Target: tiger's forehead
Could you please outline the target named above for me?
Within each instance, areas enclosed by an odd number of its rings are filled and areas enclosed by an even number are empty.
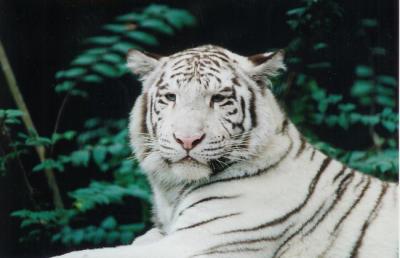
[[[235,61],[230,58],[224,51],[224,50],[217,47],[206,47],[195,48],[176,53],[164,60],[161,76],[158,81],[157,86],[165,87],[167,82],[170,86],[174,86],[180,88],[188,86],[198,85],[205,89],[211,89],[220,87],[225,85],[235,77]]]

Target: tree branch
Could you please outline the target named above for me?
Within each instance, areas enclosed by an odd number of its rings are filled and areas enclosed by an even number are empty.
[[[36,133],[36,129],[31,118],[29,111],[26,105],[22,95],[20,91],[15,77],[7,57],[5,50],[1,41],[0,42],[0,63],[5,76],[6,81],[11,94],[14,99],[19,110],[21,110],[24,114],[22,117],[23,122],[29,134],[31,128]],[[48,185],[52,192],[53,196],[53,203],[55,208],[62,209],[64,206],[61,197],[58,185],[53,170],[47,169],[45,173],[47,180]],[[41,162],[44,162],[46,155],[44,146],[36,146],[36,151],[38,155]]]

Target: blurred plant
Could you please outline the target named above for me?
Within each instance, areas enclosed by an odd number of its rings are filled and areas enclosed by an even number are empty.
[[[76,87],[80,83],[102,83],[105,78],[117,78],[129,72],[128,71],[125,60],[127,53],[129,49],[142,49],[148,47],[153,47],[159,45],[156,35],[163,35],[172,36],[176,30],[195,25],[195,18],[185,10],[175,9],[162,5],[151,5],[140,12],[131,12],[123,15],[117,16],[113,22],[102,26],[104,34],[86,39],[85,42],[88,47],[72,61],[70,65],[67,69],[57,72],[55,76],[59,81],[55,89],[58,93],[67,92],[69,95],[87,97],[87,92]]]
[[[8,130],[9,127],[17,124],[21,124],[21,120],[20,120],[23,115],[21,111],[13,109],[0,109],[0,134],[5,134],[10,137],[10,133]],[[9,148],[12,150],[2,153],[2,156],[0,156],[0,176],[4,175],[6,173],[7,169],[7,163],[10,161],[17,159],[20,155],[24,153],[26,151],[22,148],[18,148],[18,146],[14,144]]]
[[[386,50],[381,47],[372,45],[368,38],[372,31],[380,28],[376,20],[370,19],[362,19],[355,35],[366,42],[365,51],[369,55],[367,64],[360,64],[355,67],[355,79],[352,85],[348,87],[350,91],[342,94],[330,93],[319,84],[317,73],[327,76],[331,63],[327,59],[327,53],[320,54],[330,47],[329,42],[322,41],[322,39],[329,39],[329,35],[342,15],[341,8],[337,2],[330,0],[302,0],[302,6],[288,11],[288,24],[295,36],[288,46],[288,61],[291,68],[286,80],[279,83],[283,86],[274,89],[287,105],[287,109],[292,119],[311,142],[324,152],[337,158],[351,167],[384,179],[397,181],[398,175],[398,147],[397,136],[398,132],[397,95],[397,82],[394,76],[383,74],[379,74],[373,69],[375,60],[384,57]],[[370,147],[362,150],[344,150],[328,139],[322,139],[317,135],[320,128],[335,130],[335,134],[342,132],[347,135],[360,134],[359,132],[366,132],[364,142],[371,142]]]
[[[85,122],[86,130],[78,134],[72,131],[68,131],[62,134],[56,133],[51,138],[43,137],[32,139],[24,134],[20,134],[21,142],[15,141],[20,145],[29,146],[33,144],[53,145],[62,140],[72,141],[74,139],[79,145],[79,149],[67,154],[60,154],[52,159],[48,159],[32,168],[32,172],[40,172],[47,168],[60,172],[67,171],[72,171],[76,168],[94,166],[97,171],[113,175],[110,181],[92,181],[88,187],[78,188],[68,194],[73,201],[70,209],[61,209],[41,211],[19,210],[11,214],[22,219],[21,227],[29,229],[29,234],[24,238],[32,240],[34,238],[40,239],[45,231],[52,241],[59,241],[67,245],[76,245],[84,243],[98,244],[103,243],[111,244],[116,243],[127,243],[133,239],[136,233],[141,232],[148,221],[148,210],[143,210],[142,221],[137,223],[119,224],[113,216],[107,216],[99,226],[93,225],[87,226],[86,224],[94,221],[89,217],[88,212],[93,212],[105,205],[111,205],[120,204],[125,197],[132,197],[142,202],[142,207],[148,207],[151,200],[150,191],[146,179],[139,169],[137,163],[133,158],[127,159],[132,153],[127,145],[127,125],[125,120],[105,120],[97,118],[92,118]],[[84,227],[76,227],[72,225],[78,221],[86,221]]]
[[[6,172],[8,163],[23,153],[29,154],[32,147],[42,146],[53,154],[31,168],[32,173],[41,173],[49,169],[60,173],[65,171],[71,172],[84,168],[90,168],[106,175],[108,180],[93,180],[88,186],[77,188],[67,194],[72,200],[72,204],[69,208],[49,210],[17,210],[11,215],[21,219],[21,225],[28,233],[20,240],[40,240],[47,239],[67,245],[75,245],[88,244],[93,246],[107,244],[130,243],[137,234],[143,231],[149,220],[151,193],[147,182],[131,152],[128,142],[127,119],[88,118],[84,124],[84,130],[76,131],[57,132],[58,122],[67,99],[72,96],[87,97],[89,92],[79,85],[90,83],[101,84],[108,78],[117,79],[128,73],[125,58],[128,50],[132,48],[140,49],[159,45],[157,36],[173,36],[178,30],[195,25],[195,18],[185,10],[170,8],[163,5],[151,5],[139,12],[132,12],[116,17],[112,23],[103,26],[104,34],[88,38],[85,42],[86,48],[71,63],[68,68],[56,73],[57,84],[55,88],[56,92],[66,94],[56,122],[55,132],[48,137],[40,136],[35,132],[25,133],[20,132],[13,136],[12,143],[14,150],[0,157],[0,172]],[[101,212],[104,206],[116,206],[128,198],[134,198],[143,215],[135,222],[133,216],[127,223],[119,221],[118,214],[108,214],[96,224],[93,218],[104,216]],[[0,110],[0,128],[9,131],[9,128],[19,123],[23,113],[17,110]],[[56,146],[77,145],[71,153],[53,153]]]

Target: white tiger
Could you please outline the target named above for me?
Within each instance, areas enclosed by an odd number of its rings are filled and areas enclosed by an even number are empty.
[[[379,180],[360,173],[328,157],[309,144],[281,110],[269,88],[269,79],[285,68],[283,61],[283,51],[244,57],[217,46],[203,46],[180,52],[168,57],[157,57],[134,50],[128,54],[128,66],[143,80],[143,91],[137,100],[131,115],[130,128],[131,142],[138,158],[151,183],[154,195],[154,214],[155,228],[129,246],[74,252],[61,257],[134,258],[280,258],[296,257],[307,258],[328,257],[393,258],[398,256],[397,204],[397,185]]]

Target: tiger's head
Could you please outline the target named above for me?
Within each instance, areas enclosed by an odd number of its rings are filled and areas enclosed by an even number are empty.
[[[277,75],[281,69],[285,69],[283,51],[272,52],[246,57],[235,54],[221,47],[208,45],[186,50],[166,57],[162,57],[134,50],[128,53],[128,67],[141,79],[143,86],[142,93],[138,98],[130,117],[130,133],[131,143],[144,171],[155,174],[164,181],[173,182],[185,182],[204,179],[235,163],[248,161],[257,156],[269,142],[269,138],[275,134],[282,118],[279,108],[268,86],[270,78]]]

